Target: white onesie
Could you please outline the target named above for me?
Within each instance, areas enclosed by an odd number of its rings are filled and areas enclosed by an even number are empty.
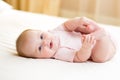
[[[82,44],[81,39],[81,33],[77,32],[69,32],[62,30],[58,30],[56,31],[57,30],[51,32],[60,39],[60,46],[57,52],[55,53],[54,58],[57,59],[65,61],[73,62],[73,61],[76,51],[80,50]]]

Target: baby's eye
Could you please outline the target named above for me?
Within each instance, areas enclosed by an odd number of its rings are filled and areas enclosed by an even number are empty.
[[[41,52],[42,46],[39,46],[38,50],[39,48],[39,52],[40,50]]]
[[[40,39],[43,39],[43,35],[42,36],[41,34]]]

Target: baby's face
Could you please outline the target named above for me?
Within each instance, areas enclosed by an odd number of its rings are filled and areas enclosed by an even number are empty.
[[[25,34],[25,39],[26,37],[24,44],[22,48],[23,53],[24,51],[25,56],[29,57],[38,58],[49,58],[53,56],[54,56],[54,55],[57,50],[59,46],[59,39],[55,37],[55,36],[48,32],[45,32],[37,30],[29,30],[31,31],[27,31]]]

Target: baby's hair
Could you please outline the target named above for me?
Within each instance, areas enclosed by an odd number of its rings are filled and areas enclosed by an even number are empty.
[[[21,47],[22,49],[22,41],[24,41],[24,37],[26,37],[24,35],[26,32],[31,30],[32,29],[27,29],[23,31],[18,37],[16,41],[16,49],[18,53],[19,56],[28,57],[22,52]]]

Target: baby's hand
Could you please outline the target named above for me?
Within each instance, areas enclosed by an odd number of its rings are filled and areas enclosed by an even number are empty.
[[[92,52],[92,49],[96,42],[95,38],[93,36],[85,35],[83,37],[83,42],[82,46],[78,52],[76,53],[77,59],[76,61],[81,62],[87,61],[90,57]]]
[[[82,44],[82,48],[86,49],[87,50],[91,50],[95,44],[96,42],[95,38],[94,37],[94,36],[87,35],[83,35]]]

